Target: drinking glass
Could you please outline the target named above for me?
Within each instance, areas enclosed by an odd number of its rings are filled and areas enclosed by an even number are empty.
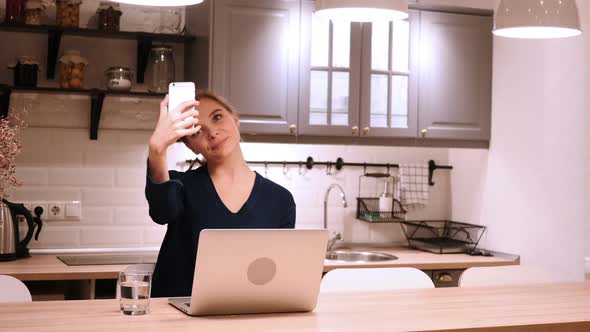
[[[143,315],[149,313],[149,308],[152,273],[147,271],[124,271],[119,274],[120,309],[124,315]]]

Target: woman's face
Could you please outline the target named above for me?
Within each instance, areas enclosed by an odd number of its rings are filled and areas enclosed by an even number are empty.
[[[239,125],[237,114],[231,113],[220,104],[213,100],[206,98],[201,98],[198,109],[199,113],[198,118],[201,129],[198,133],[186,137],[185,143],[187,147],[197,154],[202,154],[206,160],[211,161],[222,160],[233,152],[240,142]]]

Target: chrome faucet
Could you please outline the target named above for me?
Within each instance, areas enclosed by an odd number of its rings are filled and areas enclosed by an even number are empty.
[[[329,193],[333,188],[337,188],[340,192],[340,194],[344,208],[348,207],[344,191],[340,185],[336,184],[332,184],[327,188],[324,198],[324,229],[328,229],[327,226],[327,210]],[[335,232],[333,236],[330,233],[327,249],[328,252],[332,250],[333,247],[338,240],[342,240],[342,236],[339,232]]]

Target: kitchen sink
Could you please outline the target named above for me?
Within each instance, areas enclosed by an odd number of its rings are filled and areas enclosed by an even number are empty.
[[[395,256],[387,254],[370,252],[358,251],[343,251],[337,250],[335,251],[331,251],[326,253],[326,259],[329,260],[341,261],[352,262],[374,262],[389,261],[399,259]]]

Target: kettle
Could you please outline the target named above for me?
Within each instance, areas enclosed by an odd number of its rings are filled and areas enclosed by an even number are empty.
[[[33,236],[35,225],[39,226],[36,236],[37,240],[41,227],[41,222],[38,218],[34,219],[29,210],[22,204],[11,203],[3,199],[0,203],[0,261],[10,261],[25,257],[30,257],[27,246]],[[18,215],[23,215],[26,219],[28,229],[27,233],[23,240],[19,242],[19,234]]]

